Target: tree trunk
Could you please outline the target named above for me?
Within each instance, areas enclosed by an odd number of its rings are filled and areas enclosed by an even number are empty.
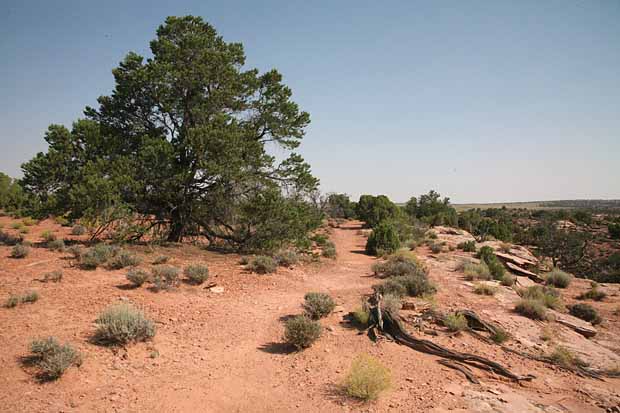
[[[174,209],[171,215],[170,232],[168,233],[167,240],[169,242],[181,242],[185,234],[186,226],[182,215],[178,209]]]

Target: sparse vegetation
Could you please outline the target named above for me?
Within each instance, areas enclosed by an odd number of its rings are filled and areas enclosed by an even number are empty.
[[[209,267],[205,264],[193,264],[186,267],[184,271],[185,275],[190,282],[197,285],[204,283],[208,279],[209,275]]]
[[[81,260],[81,258],[85,250],[82,246],[78,245],[72,245],[65,250],[70,253],[74,259],[79,260],[77,261]]]
[[[46,243],[48,243],[57,239],[57,237],[53,232],[49,230],[46,230],[42,232],[41,237]]]
[[[34,291],[31,291],[27,293],[23,295],[22,295],[20,299],[21,303],[33,303],[39,300],[39,296],[38,292]]]
[[[500,283],[501,285],[511,287],[509,286],[513,286],[516,282],[516,277],[508,273],[505,273],[503,277],[501,278]]]
[[[172,266],[158,266],[152,269],[152,281],[156,290],[168,290],[175,287],[179,284],[179,274],[180,270],[176,267]]]
[[[384,294],[381,304],[382,306],[382,310],[390,313],[395,316],[398,314],[402,307],[401,296],[390,294]]]
[[[490,336],[491,340],[497,344],[501,344],[508,340],[510,336],[507,331],[499,327],[496,327],[495,332]]]
[[[321,335],[322,331],[322,328],[319,322],[311,319],[305,315],[297,315],[286,320],[284,336],[285,341],[294,346],[299,350],[310,347]]]
[[[116,304],[106,309],[96,320],[97,328],[94,337],[94,341],[101,344],[121,345],[138,341],[145,341],[151,338],[155,335],[155,326],[153,322],[145,317],[144,313],[130,305],[126,304]]]
[[[478,257],[482,262],[486,263],[490,273],[494,279],[498,280],[502,279],[505,273],[505,269],[503,265],[495,255],[492,248],[488,246],[483,246],[478,253]]]
[[[19,236],[16,236],[9,233],[8,232],[0,231],[0,244],[3,244],[9,246],[14,246],[23,242],[23,237]]]
[[[315,292],[310,292],[305,295],[304,300],[303,308],[306,315],[310,318],[317,320],[324,317],[328,315],[332,312],[336,305],[334,301],[330,295],[325,293]]]
[[[605,292],[600,290],[597,283],[593,283],[590,289],[579,295],[577,298],[581,300],[585,300],[602,301],[607,295]]]
[[[546,315],[546,308],[544,304],[539,300],[535,299],[528,299],[526,298],[519,301],[515,307],[515,311],[520,314],[529,318],[537,320],[545,320],[547,316]]]
[[[393,253],[400,247],[400,243],[398,235],[392,223],[382,222],[375,227],[369,236],[366,245],[366,253],[376,256],[380,255],[379,252]]]
[[[414,254],[410,253],[397,253],[388,257],[388,258],[385,262],[373,264],[372,269],[376,276],[383,278],[395,276],[413,275],[426,276],[426,270],[418,260]]]
[[[551,272],[547,273],[544,278],[547,284],[559,288],[565,288],[569,286],[571,282],[573,277],[569,274],[556,268],[554,268]]]
[[[169,261],[170,257],[166,255],[159,255],[153,260],[152,264],[155,265],[160,265],[165,264]]]
[[[299,255],[295,251],[291,250],[282,250],[276,254],[274,258],[280,266],[287,267],[291,267],[299,262]]]
[[[369,311],[367,307],[365,304],[355,309],[352,314],[354,320],[358,325],[362,327],[366,327],[367,326],[369,321],[370,315]]]
[[[466,241],[462,242],[457,245],[457,248],[462,250],[465,252],[476,252],[476,245],[475,241],[471,240],[472,241]]]
[[[337,254],[336,248],[334,243],[331,241],[327,241],[322,248],[322,256],[326,258],[335,258]]]
[[[602,320],[599,315],[595,308],[588,304],[584,303],[579,303],[573,305],[569,307],[570,314],[585,321],[592,323],[594,325],[601,323]]]
[[[474,287],[474,293],[481,295],[493,296],[497,291],[497,288],[493,286],[486,284],[481,283],[477,283]]]
[[[451,313],[444,316],[443,323],[450,331],[454,332],[466,330],[468,327],[467,318],[466,320],[465,316],[459,313]]]
[[[466,280],[470,281],[477,280],[491,280],[491,275],[488,266],[483,262],[477,263],[473,263],[467,262],[463,264],[463,270]]]
[[[141,269],[134,268],[129,270],[126,277],[129,282],[136,287],[140,287],[142,285],[150,279],[150,274],[147,272]]]
[[[22,244],[18,244],[13,247],[11,251],[10,257],[13,258],[19,259],[24,258],[28,256],[30,252],[30,248],[27,246]]]
[[[62,279],[63,275],[62,271],[58,270],[48,272],[43,275],[43,282],[60,282]]]
[[[75,236],[79,236],[84,235],[87,231],[85,226],[79,224],[72,227],[71,234]]]
[[[432,253],[436,254],[441,253],[443,249],[443,245],[440,243],[435,242],[430,245],[430,249]]]
[[[54,239],[56,240],[48,241],[46,245],[48,249],[58,251],[64,251],[65,247],[65,242],[61,239]]]
[[[135,266],[139,265],[142,262],[140,258],[134,254],[128,251],[124,250],[120,250],[109,259],[108,266],[111,269],[121,269],[126,267]]]
[[[118,248],[105,244],[98,244],[93,247],[88,249],[81,254],[80,259],[80,266],[84,269],[95,269],[99,266],[104,264],[112,257],[118,252]]]
[[[20,296],[11,294],[9,297],[6,301],[4,306],[7,308],[13,308],[15,307],[21,302],[20,297]]]
[[[367,401],[376,399],[382,392],[390,388],[391,384],[391,373],[389,369],[381,364],[378,360],[366,354],[361,354],[354,360],[350,369],[344,381],[343,386],[347,394],[351,397]]]
[[[554,309],[558,309],[562,308],[562,303],[560,299],[560,294],[554,287],[535,285],[519,291],[518,291],[521,297],[527,299],[536,300],[546,307]]]
[[[42,380],[55,380],[61,377],[68,368],[73,365],[81,365],[82,360],[79,352],[74,347],[69,344],[62,345],[53,337],[31,341],[30,350],[32,354],[27,360],[37,365],[40,370],[39,377]]]
[[[550,357],[553,362],[565,368],[570,369],[576,367],[584,367],[588,365],[568,349],[562,346],[556,346]]]
[[[259,274],[266,274],[275,272],[277,268],[277,262],[271,257],[263,255],[260,255],[253,258],[248,265],[247,268],[249,271]]]

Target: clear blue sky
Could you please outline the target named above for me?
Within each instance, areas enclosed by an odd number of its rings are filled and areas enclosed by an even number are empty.
[[[310,113],[313,120],[300,150],[322,182],[323,191],[347,192],[355,197],[362,193],[386,194],[398,202],[433,188],[457,202],[477,202],[589,198],[620,198],[620,0],[569,1],[367,1],[163,1],[1,1],[0,10],[0,170],[18,177],[20,164],[46,148],[42,137],[49,123],[71,124],[99,95],[109,94],[113,86],[111,71],[129,50],[146,55],[157,26],[169,15],[198,14],[214,25],[227,41],[243,42],[250,66],[281,71],[301,107]]]

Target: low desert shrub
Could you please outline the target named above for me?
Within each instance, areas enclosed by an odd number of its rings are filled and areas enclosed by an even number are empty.
[[[136,255],[128,251],[124,250],[120,250],[109,259],[108,266],[111,269],[121,269],[127,267],[131,267],[139,265],[141,263],[141,259]]]
[[[39,296],[38,292],[34,291],[30,291],[20,297],[20,301],[23,303],[33,303],[39,300]]]
[[[337,254],[336,248],[334,243],[332,241],[328,241],[322,248],[322,256],[326,258],[335,258]]]
[[[521,299],[515,307],[515,311],[520,314],[529,318],[537,320],[546,320],[546,308],[544,304],[539,300],[533,299]]]
[[[54,218],[55,222],[60,225],[65,227],[70,225],[70,221],[66,218],[62,216],[59,216]]]
[[[311,240],[315,242],[318,246],[324,246],[327,242],[330,239],[324,234],[316,234],[311,237]]]
[[[562,308],[562,303],[560,299],[560,294],[554,287],[535,285],[519,291],[522,298],[536,300],[540,301],[544,306],[550,308],[554,309],[558,309]]]
[[[11,228],[17,230],[21,229],[24,225],[22,222],[15,222],[11,224]]]
[[[427,238],[430,239],[438,239],[438,235],[433,231],[429,231],[426,235]]]
[[[581,300],[588,300],[601,301],[608,295],[603,291],[599,290],[598,285],[599,284],[594,283],[590,289],[583,293],[578,296],[577,298]]]
[[[334,301],[330,295],[325,293],[315,292],[311,292],[304,295],[304,300],[303,308],[307,316],[313,319],[317,320],[324,317],[328,315],[332,312],[336,305]]]
[[[457,245],[457,248],[462,250],[465,252],[476,252],[476,245],[475,241],[471,240],[470,241],[466,241],[462,242]]]
[[[172,266],[158,266],[152,269],[152,281],[156,290],[168,290],[175,287],[179,284],[179,274],[180,270],[176,267]]]
[[[63,275],[62,271],[58,270],[48,272],[43,275],[43,282],[60,282],[62,279]]]
[[[80,259],[80,266],[84,269],[94,269],[104,264],[118,252],[118,248],[116,247],[105,244],[98,244],[93,247],[88,249],[81,254]]]
[[[250,260],[250,257],[246,256],[241,256],[239,260],[239,264],[241,265],[245,265],[249,264]]]
[[[491,275],[488,267],[485,262],[475,263],[466,262],[463,266],[463,270],[466,280],[470,281],[477,280],[491,280]]]
[[[358,325],[362,327],[366,327],[368,324],[370,316],[370,313],[366,305],[362,305],[354,310],[352,314],[352,316],[354,320]]]
[[[263,255],[260,255],[253,258],[248,265],[247,268],[249,271],[259,274],[266,274],[275,272],[277,268],[277,262],[271,257]]]
[[[186,267],[184,271],[185,275],[190,282],[197,285],[204,283],[208,279],[209,275],[209,267],[205,264],[193,264]]]
[[[127,280],[136,287],[140,287],[142,285],[150,279],[150,274],[142,269],[133,268],[135,269],[130,269],[126,275]]]
[[[381,302],[382,306],[382,310],[388,312],[394,316],[398,315],[398,314],[402,307],[401,297],[396,295],[386,294],[383,298]]]
[[[550,359],[555,363],[565,368],[584,367],[588,365],[586,363],[568,349],[562,346],[556,346],[554,350],[550,356]]]
[[[592,323],[593,325],[600,324],[602,321],[595,308],[588,304],[584,303],[579,303],[573,305],[569,307],[570,314],[585,321]]]
[[[69,344],[62,345],[53,337],[35,340],[30,343],[30,350],[32,354],[28,359],[40,368],[39,378],[43,380],[55,380],[61,377],[67,369],[73,365],[81,365],[82,359],[80,354],[74,347]]]
[[[443,249],[443,245],[440,243],[435,242],[430,245],[430,249],[432,253],[436,254],[441,253]]]
[[[72,227],[71,234],[75,236],[80,236],[86,234],[87,230],[85,226],[79,224]]]
[[[288,343],[294,346],[299,350],[310,347],[321,335],[322,331],[322,328],[319,322],[311,319],[305,315],[297,315],[286,320],[285,325],[284,340]]]
[[[9,297],[6,301],[4,306],[7,308],[13,308],[17,306],[20,302],[20,296],[12,294]]]
[[[85,251],[85,250],[82,246],[78,245],[73,245],[69,247],[65,250],[68,252],[72,255],[74,259],[80,260],[82,255]]]
[[[380,251],[387,253],[394,253],[400,246],[400,242],[397,231],[391,223],[382,222],[376,226],[368,237],[365,249],[368,254],[378,256]]]
[[[497,288],[493,286],[486,284],[481,283],[477,283],[474,287],[474,293],[476,294],[483,295],[492,296],[497,292]]]
[[[459,313],[451,313],[444,316],[443,323],[449,330],[453,332],[467,330],[468,326],[467,320],[465,316]]]
[[[398,281],[393,279],[389,279],[384,282],[380,284],[374,285],[373,288],[376,292],[381,294],[384,296],[389,294],[395,296],[402,297],[406,295],[407,291],[404,285],[403,285]]]
[[[65,247],[65,242],[61,239],[55,239],[57,240],[48,241],[46,244],[47,248],[51,250],[58,251],[64,251]]]
[[[402,254],[394,254],[388,257],[387,261],[373,264],[372,269],[375,274],[380,277],[383,278],[395,276],[414,275],[426,276],[426,270],[413,254]]]
[[[11,251],[10,257],[13,258],[19,259],[24,258],[28,256],[30,252],[30,248],[29,247],[22,244],[18,244],[13,247]]]
[[[558,269],[553,269],[552,271],[546,274],[544,278],[545,278],[546,284],[551,285],[558,288],[564,288],[568,287],[572,280],[572,275]]]
[[[287,267],[291,267],[299,262],[299,255],[295,251],[291,250],[282,250],[275,255],[275,259],[280,266]]]
[[[360,354],[353,362],[343,384],[343,387],[348,396],[366,401],[376,399],[380,394],[391,386],[391,371],[376,359],[366,354]]]
[[[145,317],[144,313],[130,305],[124,304],[117,304],[107,308],[96,320],[97,328],[94,337],[95,342],[102,344],[126,344],[130,342],[145,341],[151,338],[155,335],[155,326],[153,322]]]
[[[19,244],[23,241],[23,237],[10,234],[11,233],[5,232],[0,230],[0,244],[3,244],[9,246],[13,246]]]
[[[42,232],[41,237],[44,241],[48,243],[57,239],[57,237],[53,232],[49,230],[46,230]]]
[[[152,263],[154,265],[159,265],[167,263],[169,261],[170,257],[165,255],[160,255],[155,258]]]
[[[494,333],[490,335],[491,340],[497,344],[499,344],[503,343],[507,340],[508,340],[510,336],[509,335],[505,330],[499,327],[496,327]]]
[[[485,262],[489,269],[489,271],[493,278],[497,280],[501,280],[505,273],[505,269],[503,265],[496,256],[492,248],[488,246],[483,246],[480,250],[477,255],[481,262]]]
[[[409,276],[393,277],[392,279],[400,283],[405,287],[407,294],[412,297],[419,297],[436,293],[436,287],[430,282],[426,276],[412,275],[407,275]]]
[[[30,217],[27,217],[22,220],[22,221],[25,226],[32,226],[37,224],[37,221],[34,219]]]
[[[516,282],[516,277],[508,273],[505,273],[503,277],[502,277],[500,281],[501,285],[506,286],[513,286]]]

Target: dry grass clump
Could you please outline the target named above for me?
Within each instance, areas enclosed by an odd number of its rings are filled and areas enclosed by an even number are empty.
[[[94,341],[101,344],[122,345],[130,342],[145,341],[151,338],[155,335],[155,326],[153,322],[145,317],[144,313],[130,305],[124,304],[117,304],[107,308],[96,320],[97,328],[94,337]]]
[[[515,307],[515,311],[520,314],[529,318],[537,320],[546,320],[546,308],[544,304],[539,300],[533,299],[521,299]]]
[[[65,247],[65,242],[61,239],[54,239],[56,240],[48,241],[46,244],[47,248],[51,250],[58,251],[64,251]]]
[[[544,278],[545,278],[546,284],[551,285],[558,288],[565,288],[569,286],[573,278],[572,275],[569,274],[556,268],[550,272],[546,274]]]
[[[62,271],[58,270],[48,272],[43,275],[43,282],[60,282],[62,279],[63,275]]]
[[[9,246],[14,246],[23,242],[23,237],[19,236],[16,236],[9,233],[8,232],[0,231],[0,244],[6,245]]]
[[[546,307],[554,309],[560,309],[563,307],[562,303],[560,299],[560,294],[554,287],[535,285],[518,291],[519,295],[523,298],[528,299],[538,300]]]
[[[369,355],[365,354],[361,354],[354,360],[348,373],[343,383],[343,387],[347,395],[365,401],[376,399],[380,394],[391,386],[391,374],[390,369],[384,366],[381,362]]]
[[[128,251],[124,250],[119,250],[109,259],[108,266],[111,269],[121,269],[127,267],[131,267],[139,265],[141,263],[141,259],[136,255]]]
[[[291,267],[299,262],[299,254],[292,250],[282,250],[277,253],[274,258],[280,266],[287,267]]]
[[[373,264],[372,269],[376,276],[383,278],[397,276],[416,275],[427,276],[427,271],[412,252],[400,252],[390,255],[385,262],[377,263]]]
[[[315,292],[310,292],[305,295],[304,300],[303,308],[307,316],[315,320],[322,318],[330,314],[334,309],[336,305],[334,301],[331,296],[325,293]]]
[[[80,261],[80,267],[84,269],[95,269],[99,266],[104,264],[118,252],[118,247],[113,246],[105,244],[98,244],[82,252],[79,259]]]
[[[582,360],[568,349],[562,346],[556,346],[550,357],[553,362],[565,368],[570,369],[576,367],[586,367],[587,363]]]
[[[47,243],[49,243],[50,241],[54,241],[58,238],[57,237],[53,232],[49,230],[46,230],[41,234],[41,238]]]
[[[322,248],[322,256],[326,258],[335,258],[337,254],[336,248],[334,243],[331,241],[327,241],[323,247]]]
[[[510,336],[507,331],[503,330],[502,328],[496,327],[495,332],[490,336],[491,340],[495,342],[496,344],[500,344],[504,342],[509,339]]]
[[[444,316],[443,323],[449,330],[454,332],[466,330],[468,327],[467,319],[464,315],[457,313],[451,313]]]
[[[501,278],[500,283],[501,285],[511,287],[509,286],[513,286],[516,282],[516,277],[508,273],[505,273],[503,277]]]
[[[593,282],[590,289],[583,293],[578,296],[577,298],[581,300],[588,300],[601,301],[608,295],[603,291],[599,290],[598,285],[597,283]]]
[[[19,303],[32,303],[37,302],[40,297],[37,291],[31,291],[21,295],[17,295],[13,294],[9,296],[4,306],[7,308],[12,308],[16,307]]]
[[[126,275],[127,280],[135,287],[139,287],[150,279],[150,274],[142,269],[130,269]]]
[[[589,322],[594,325],[599,324],[603,321],[602,320],[599,315],[595,308],[588,304],[584,303],[579,303],[573,305],[569,307],[570,314],[585,321]]]
[[[353,320],[361,327],[367,327],[370,317],[370,313],[366,302],[364,301],[361,306],[355,309],[352,313]]]
[[[305,315],[298,315],[286,320],[285,325],[284,340],[295,347],[298,351],[309,347],[321,336],[322,328],[319,322],[311,319]]]
[[[12,258],[19,259],[24,258],[28,256],[30,252],[30,248],[27,246],[22,244],[18,244],[13,247],[11,251],[10,257]]]
[[[382,297],[381,303],[381,308],[383,312],[388,312],[394,316],[398,315],[398,314],[402,307],[401,297],[396,295],[387,294]]]
[[[80,353],[73,347],[69,344],[61,345],[53,336],[48,338],[35,340],[30,343],[31,356],[27,357],[26,361],[36,365],[40,369],[39,376],[40,380],[55,380],[61,377],[68,368],[73,365],[81,366],[82,360]]]
[[[470,281],[479,280],[489,280],[492,278],[488,267],[485,262],[475,263],[467,262],[463,264],[463,271],[466,280]]]
[[[184,273],[187,278],[190,282],[194,284],[199,285],[203,283],[208,279],[209,275],[209,267],[205,264],[193,264],[185,267]]]
[[[179,284],[179,275],[180,271],[177,267],[171,266],[159,266],[152,269],[152,281],[156,290],[158,291],[163,290],[168,290],[175,287]]]
[[[86,227],[82,226],[84,225],[77,225],[73,226],[71,232],[72,235],[79,236],[83,235],[87,232]]]
[[[159,265],[167,263],[169,261],[170,257],[165,255],[160,255],[155,258],[152,263],[154,265]]]
[[[255,273],[259,274],[263,274],[274,273],[276,270],[278,265],[276,261],[271,257],[263,255],[260,255],[255,257],[251,260],[247,266],[247,269]]]
[[[17,306],[20,302],[20,296],[12,294],[9,297],[6,301],[4,305],[4,307],[9,308],[13,308]]]
[[[474,287],[474,293],[476,294],[483,295],[492,296],[497,292],[497,288],[493,286],[481,283],[477,283]]]
[[[37,224],[38,222],[34,219],[30,217],[27,217],[22,220],[22,221],[25,226],[32,226]]]

